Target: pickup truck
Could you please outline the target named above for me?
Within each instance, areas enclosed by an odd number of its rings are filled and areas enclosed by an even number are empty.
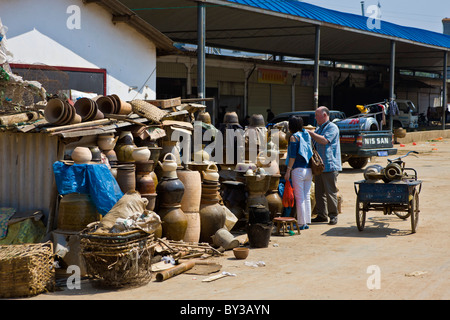
[[[341,155],[342,163],[348,162],[351,167],[357,169],[363,168],[373,156],[382,156],[395,155],[398,149],[393,148],[393,135],[391,130],[379,130],[379,126],[375,118],[369,115],[359,115],[347,118],[343,112],[330,110],[330,120],[334,122],[339,128],[340,132],[340,137]],[[314,116],[315,111],[297,111],[295,112],[289,112],[280,114],[275,117],[268,126],[271,126],[279,122],[288,120],[291,115],[297,115],[302,117],[305,125],[317,126]]]

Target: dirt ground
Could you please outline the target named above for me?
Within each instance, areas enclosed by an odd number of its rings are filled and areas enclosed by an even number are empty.
[[[356,228],[354,182],[363,179],[362,170],[351,169],[346,163],[338,179],[339,190],[343,197],[342,211],[337,225],[329,225],[325,223],[313,224],[299,235],[281,237],[273,235],[268,248],[251,249],[247,260],[236,260],[231,251],[226,251],[223,257],[211,258],[207,261],[216,261],[222,265],[222,271],[234,274],[212,282],[201,282],[209,276],[182,274],[162,282],[157,282],[153,279],[149,284],[137,288],[113,291],[96,289],[87,281],[82,281],[80,289],[64,290],[38,295],[31,300],[57,300],[62,299],[101,300],[105,299],[120,300],[239,300],[296,300],[310,299],[379,300],[411,300],[450,299],[450,235],[449,231],[450,221],[449,203],[450,179],[450,140],[445,139],[397,145],[399,156],[410,150],[420,151],[418,157],[410,156],[405,159],[408,167],[415,168],[423,185],[420,195],[420,215],[417,233],[412,234],[410,219],[403,220],[394,215],[383,215],[381,211],[368,212],[365,229],[361,232]],[[371,163],[386,165],[386,157],[374,158]],[[249,266],[244,263],[263,261],[265,266]]]

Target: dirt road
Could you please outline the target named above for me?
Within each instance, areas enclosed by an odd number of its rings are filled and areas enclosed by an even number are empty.
[[[162,282],[151,281],[148,285],[134,289],[111,291],[95,289],[87,282],[82,282],[81,289],[65,290],[41,295],[29,299],[49,300],[68,299],[96,299],[195,300],[249,300],[350,299],[450,299],[450,213],[449,209],[450,177],[450,140],[425,141],[398,147],[400,155],[410,150],[420,151],[418,157],[409,156],[406,160],[407,166],[416,169],[423,186],[420,195],[420,218],[417,233],[411,234],[410,219],[402,220],[394,215],[385,215],[381,212],[369,212],[364,231],[357,231],[355,219],[355,200],[354,181],[363,179],[362,170],[351,169],[346,163],[337,181],[343,198],[342,212],[337,225],[313,224],[299,235],[282,237],[272,236],[268,249],[251,249],[247,260],[236,260],[230,250],[222,257],[213,259],[223,266],[221,270],[235,275],[207,283],[201,281],[205,276],[182,274]],[[386,158],[375,158],[372,163],[386,165]],[[263,261],[265,266],[255,267],[244,263]]]

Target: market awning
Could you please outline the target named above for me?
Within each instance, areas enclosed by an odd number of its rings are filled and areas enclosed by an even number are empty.
[[[390,41],[396,40],[396,68],[433,72],[443,72],[443,53],[450,51],[450,36],[415,28],[406,27],[383,21],[380,22],[379,28],[369,28],[366,17],[327,9],[299,1],[223,0],[204,0],[206,13],[205,41],[207,46],[286,56],[309,58],[314,59],[315,53],[315,27],[320,25],[320,59],[334,61],[385,67],[390,65],[391,50]],[[199,1],[191,0],[121,0],[121,2],[140,18],[152,25],[174,41],[196,44],[198,40],[197,27],[197,11]]]

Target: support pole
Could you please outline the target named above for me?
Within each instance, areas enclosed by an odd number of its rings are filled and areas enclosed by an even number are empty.
[[[319,106],[318,107],[319,90],[319,74],[320,42],[320,26],[316,26],[315,29],[315,49],[314,70],[314,106],[316,110]]]
[[[390,82],[389,101],[391,102],[395,100],[395,94],[394,90],[395,80],[395,66],[396,46],[396,42],[393,40],[391,40],[390,53],[391,54],[390,59]],[[390,130],[393,130],[393,115],[391,112],[393,110],[390,110],[390,117],[389,116],[390,122]]]
[[[291,110],[292,112],[295,111],[295,88],[297,76],[297,74],[293,74],[292,77],[291,95]]]
[[[198,98],[205,98],[205,20],[206,10],[204,2],[199,2],[197,9],[197,31],[198,35],[197,44],[197,88],[197,94]],[[204,104],[206,102],[201,102]]]
[[[445,130],[446,126],[446,121],[447,101],[447,77],[448,59],[448,55],[447,51],[444,51],[443,68],[443,80],[442,101],[442,107],[443,105],[442,112],[442,130]]]

